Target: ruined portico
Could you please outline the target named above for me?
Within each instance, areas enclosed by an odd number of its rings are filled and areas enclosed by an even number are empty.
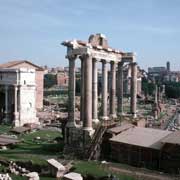
[[[94,131],[93,128],[93,122],[104,121],[115,118],[123,115],[123,65],[129,63],[131,64],[132,71],[131,90],[131,99],[130,106],[132,117],[136,117],[136,107],[137,85],[137,65],[135,61],[135,54],[123,52],[109,47],[107,40],[105,36],[101,34],[97,34],[95,35],[90,35],[88,43],[79,40],[67,41],[62,42],[62,46],[63,45],[67,47],[67,55],[66,57],[69,61],[69,112],[68,121],[66,127],[67,134],[66,139],[67,142],[72,143],[69,139],[72,135],[71,129],[78,129],[82,129],[85,134],[92,135]],[[81,61],[81,103],[80,118],[83,123],[82,127],[77,126],[75,120],[75,61],[79,58]],[[97,85],[98,78],[97,63],[101,63],[102,67],[102,90],[101,107],[102,111],[100,116],[98,118],[98,89]],[[110,71],[111,77],[110,92],[108,92],[108,65],[111,65]],[[116,105],[116,95],[117,97],[117,108]],[[110,100],[108,104],[108,96]]]

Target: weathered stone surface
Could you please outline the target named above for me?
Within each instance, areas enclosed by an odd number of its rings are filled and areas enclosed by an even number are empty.
[[[39,180],[40,178],[39,179],[39,174],[36,172],[31,172],[25,175],[30,178],[28,179],[30,180]]]
[[[101,46],[105,48],[108,48],[108,43],[106,38],[105,35],[99,33],[99,34],[94,35],[90,35],[88,42],[91,43],[92,46]]]

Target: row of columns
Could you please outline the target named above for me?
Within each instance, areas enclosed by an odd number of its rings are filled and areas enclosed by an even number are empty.
[[[9,106],[11,106],[11,102],[9,102],[13,100],[10,97],[10,87],[9,85],[5,85],[5,89],[4,87],[5,93],[5,113],[4,111],[5,115],[4,122],[8,123],[10,120],[11,107]],[[18,88],[15,84],[13,88],[14,92],[14,101],[13,99],[14,105],[14,110],[13,115],[14,113],[14,120],[13,118],[14,124],[18,119]]]
[[[97,60],[91,57],[91,55],[87,54],[80,57],[81,61],[81,103],[80,118],[83,123],[83,129],[87,131],[92,131],[92,121],[98,122],[98,75]],[[117,63],[111,60],[111,74],[110,97],[110,116],[115,119],[116,115],[116,108],[115,104],[116,100],[116,93],[117,95],[117,108],[118,116],[121,116],[123,113],[123,62],[118,62],[117,81],[117,94],[116,91],[116,71]],[[67,127],[76,127],[75,118],[75,62],[76,56],[68,57],[69,61],[69,113]],[[108,107],[108,74],[107,61],[102,59],[102,116],[102,120],[109,120],[107,111]],[[137,63],[131,63],[131,112],[134,118],[136,115],[136,107],[137,85]]]

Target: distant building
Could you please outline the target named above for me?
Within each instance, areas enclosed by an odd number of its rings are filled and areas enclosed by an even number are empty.
[[[35,76],[36,98],[36,108],[39,109],[43,108],[43,95],[44,79],[44,72],[43,68],[40,67],[26,60],[18,60],[16,61],[12,61],[2,64],[0,64],[0,70],[5,69],[21,69],[19,68],[34,69],[35,71]]]
[[[60,87],[64,88],[68,88],[68,84],[69,80],[68,72],[66,71],[60,71],[62,72],[58,72],[56,76],[57,76],[57,86]]]
[[[180,82],[180,72],[176,71],[171,71],[170,64],[169,60],[166,64],[166,67],[149,67],[148,70],[148,74],[149,78],[153,79],[160,82]]]

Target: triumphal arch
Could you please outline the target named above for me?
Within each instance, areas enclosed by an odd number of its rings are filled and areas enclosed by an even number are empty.
[[[108,42],[106,38],[103,34],[96,34],[90,36],[88,42],[86,42],[79,40],[65,41],[61,44],[67,47],[67,53],[66,57],[69,61],[69,82],[68,121],[66,125],[66,142],[70,144],[78,142],[81,138],[86,141],[87,135],[92,136],[94,131],[93,126],[93,122],[103,121],[107,121],[110,119],[116,118],[123,115],[123,65],[129,63],[131,67],[131,89],[130,112],[132,117],[136,117],[136,109],[137,87],[137,65],[135,61],[135,54],[131,52],[123,52],[119,50],[109,47]],[[81,126],[77,125],[75,121],[75,76],[76,78],[75,69],[75,63],[77,59],[81,59],[81,97],[80,120],[83,122]],[[98,107],[98,67],[99,67],[98,63],[102,64],[102,84],[101,109],[101,113],[99,116]],[[108,64],[110,64],[110,72],[108,73],[108,69]],[[110,82],[107,75],[110,74]]]

